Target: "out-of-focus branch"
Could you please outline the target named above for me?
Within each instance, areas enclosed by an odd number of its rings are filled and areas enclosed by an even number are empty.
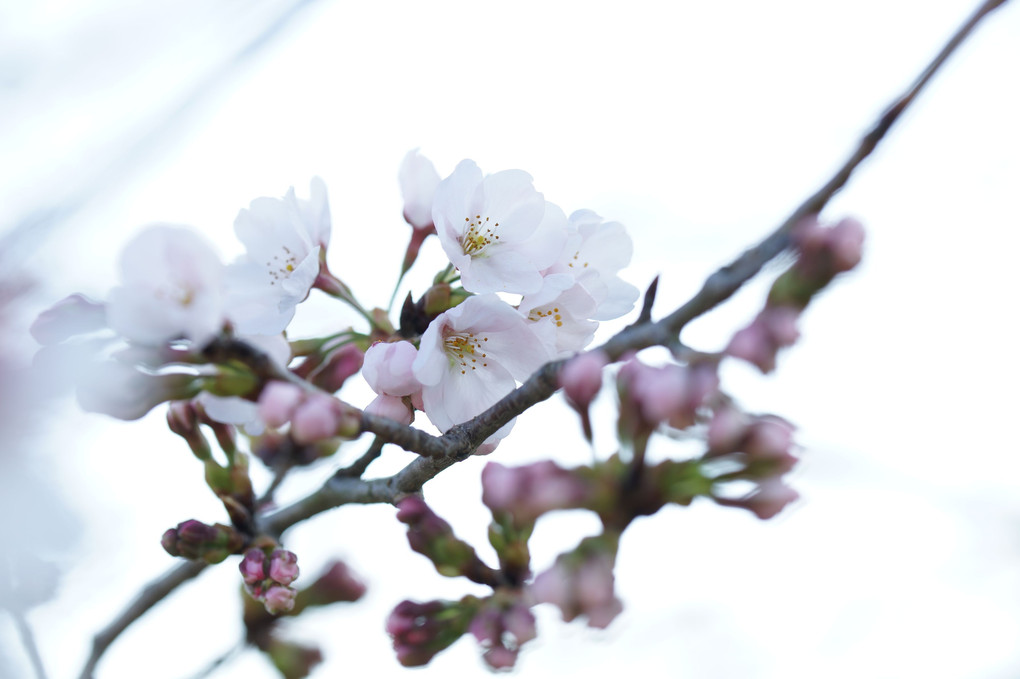
[[[195,577],[209,565],[199,561],[188,561],[175,567],[146,586],[123,612],[104,629],[94,637],[92,650],[80,675],[80,679],[92,679],[98,662],[106,650],[125,629],[182,584]]]
[[[557,376],[564,361],[554,361],[543,366],[517,389],[473,419],[450,429],[440,437],[382,418],[364,414],[361,429],[378,437],[370,451],[388,442],[421,455],[391,477],[364,480],[358,475],[339,473],[307,497],[260,518],[260,529],[277,536],[288,528],[319,513],[347,504],[393,503],[407,495],[420,492],[424,484],[449,467],[469,456],[485,439],[532,406],[549,398],[558,389]],[[819,213],[844,186],[855,169],[866,159],[937,71],[984,17],[1009,0],[986,0],[958,30],[909,88],[886,109],[836,174],[802,204],[769,236],[711,275],[693,298],[657,322],[643,317],[599,347],[615,360],[629,351],[660,345],[674,346],[682,329],[692,320],[720,305],[763,269],[767,263],[791,246],[790,231],[807,216]],[[190,562],[175,568],[146,587],[126,611],[95,637],[93,651],[80,677],[90,679],[98,660],[119,634],[130,624],[184,582],[198,575],[207,565],[201,562]],[[369,462],[375,458],[365,453]]]

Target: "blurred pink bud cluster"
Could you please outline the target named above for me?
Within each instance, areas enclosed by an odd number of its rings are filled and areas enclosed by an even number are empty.
[[[408,526],[407,538],[412,549],[430,559],[439,573],[450,577],[463,575],[476,580],[481,578],[481,572],[487,569],[477,556],[475,551],[470,545],[456,538],[450,525],[429,508],[420,497],[410,496],[397,503],[397,519]]]
[[[799,251],[796,264],[776,279],[770,291],[765,307],[749,325],[736,333],[725,350],[726,354],[747,361],[767,374],[775,369],[778,351],[795,343],[799,336],[797,321],[800,314],[814,296],[837,275],[850,270],[861,261],[865,229],[854,219],[845,219],[830,227],[822,227],[814,216],[800,223],[794,231],[793,238]]]
[[[715,362],[702,361],[684,365],[670,364],[657,367],[650,366],[632,357],[621,367],[618,377],[618,386],[623,406],[621,410],[622,429],[639,431],[653,429],[663,423],[678,429],[687,428],[695,423],[697,411],[709,397],[718,390],[719,382]]]
[[[861,262],[865,235],[864,228],[860,222],[852,218],[844,218],[831,227],[824,227],[814,218],[803,221],[793,233],[800,255],[796,266],[808,277],[823,285],[836,275],[853,269]]]
[[[590,496],[591,490],[588,483],[572,471],[560,467],[551,461],[547,460],[511,469],[493,461],[488,463],[481,473],[483,503],[495,514],[503,512],[511,515],[518,526],[533,524],[539,516],[549,511],[581,507]]]
[[[484,601],[481,608],[471,621],[468,630],[476,639],[484,650],[483,659],[489,667],[495,670],[510,669],[516,662],[520,648],[523,644],[536,638],[536,620],[529,608],[518,599],[505,603],[500,601],[498,595]]]
[[[406,600],[397,605],[390,614],[386,623],[386,631],[391,637],[398,661],[404,666],[413,667],[426,665],[438,653],[451,645],[466,632],[475,610],[475,606],[461,602],[435,600],[422,603]]]
[[[781,478],[792,469],[799,460],[792,454],[794,426],[787,421],[775,415],[749,416],[729,405],[717,409],[708,427],[707,440],[709,446],[708,457],[728,456],[741,460],[745,469],[739,474],[727,474],[728,478],[754,482],[754,488],[736,499],[725,494],[725,484],[717,492],[713,490],[713,498],[718,504],[748,509],[761,519],[772,518],[800,496]]]
[[[256,600],[262,601],[268,613],[275,615],[290,611],[294,606],[297,590],[290,586],[297,578],[300,573],[296,555],[289,551],[277,548],[267,557],[266,552],[260,548],[254,547],[247,550],[239,565],[246,591]]]
[[[800,336],[796,324],[800,311],[793,307],[781,306],[776,307],[768,306],[755,317],[751,324],[735,333],[725,351],[727,355],[742,359],[756,366],[764,373],[768,373],[775,369],[778,350],[791,346]]]
[[[615,546],[600,537],[585,539],[575,551],[559,556],[551,568],[539,574],[529,588],[529,593],[537,603],[551,603],[559,608],[565,621],[569,622],[580,616],[585,616],[589,626],[601,629],[607,627],[622,610],[622,602],[615,596],[613,571],[615,560]]]
[[[196,520],[189,520],[179,524],[176,528],[168,529],[162,536],[161,543],[166,552],[172,556],[204,561],[211,564],[219,563],[231,554],[236,553],[241,549],[245,538],[232,527],[221,524],[208,525]]]
[[[337,399],[323,393],[305,391],[296,385],[280,381],[271,381],[263,389],[258,401],[258,414],[267,426],[279,428],[290,421],[290,432],[295,442],[304,445],[335,437],[353,438],[358,434],[360,426],[358,418],[353,410]]]

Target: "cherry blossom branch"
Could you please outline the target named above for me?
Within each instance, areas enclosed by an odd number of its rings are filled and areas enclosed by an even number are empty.
[[[564,361],[553,361],[543,366],[518,388],[472,420],[456,426],[438,437],[387,419],[366,414],[361,418],[361,431],[375,434],[377,439],[359,462],[335,475],[318,490],[296,502],[260,518],[259,529],[273,535],[324,511],[347,504],[395,503],[407,495],[419,493],[424,484],[449,467],[469,456],[483,441],[515,417],[554,394],[558,388],[557,376]],[[886,109],[836,174],[804,202],[770,235],[710,276],[695,296],[659,321],[651,321],[651,293],[637,322],[614,336],[600,348],[614,360],[629,351],[655,346],[677,347],[679,333],[691,321],[723,303],[773,259],[791,246],[790,232],[807,216],[818,213],[843,187],[857,167],[868,157],[937,71],[984,17],[1008,1],[987,0],[968,18],[908,89]],[[101,656],[122,631],[180,585],[198,575],[208,564],[190,561],[171,570],[145,587],[126,610],[94,638],[92,652],[81,674],[81,679],[90,679]],[[380,452],[383,443],[391,443],[421,455],[396,474],[383,478],[364,480],[359,477]]]
[[[175,567],[143,588],[127,608],[104,629],[93,637],[93,648],[80,675],[80,679],[93,679],[96,666],[104,653],[126,628],[170,594],[180,585],[195,577],[209,565],[200,561],[187,561]]]
[[[639,322],[623,330],[599,348],[615,360],[627,352],[654,346],[675,346],[678,342],[678,335],[688,323],[723,303],[752,278],[770,261],[791,246],[790,232],[806,217],[819,213],[845,185],[854,171],[873,151],[930,80],[984,17],[1009,0],[988,0],[979,7],[956,32],[905,92],[890,104],[844,163],[826,183],[797,207],[779,227],[760,242],[708,277],[699,292],[687,302],[659,321],[641,321],[650,316],[652,294],[648,295]],[[267,517],[269,530],[280,531],[319,512],[349,503],[393,502],[408,494],[420,492],[422,486],[441,472],[471,454],[485,439],[532,406],[551,397],[558,388],[557,375],[565,361],[555,361],[546,364],[519,387],[477,417],[456,426],[438,437],[387,419],[364,414],[361,427],[382,439],[422,456],[391,477],[351,483],[351,479],[333,479],[311,495]]]

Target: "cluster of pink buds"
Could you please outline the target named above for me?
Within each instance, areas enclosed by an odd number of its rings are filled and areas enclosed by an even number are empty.
[[[481,608],[471,621],[468,632],[474,636],[484,650],[483,659],[490,668],[498,670],[512,668],[516,662],[521,646],[537,636],[535,618],[529,608],[517,598],[504,602],[498,594],[482,602]]]
[[[408,526],[407,536],[411,548],[431,560],[440,574],[450,577],[462,575],[477,582],[484,583],[492,578],[487,577],[491,570],[481,561],[472,547],[455,536],[449,523],[433,512],[420,497],[410,496],[397,503],[397,519]]]
[[[505,513],[512,516],[515,524],[523,527],[534,523],[541,515],[554,510],[584,507],[591,494],[590,485],[572,471],[562,468],[551,461],[545,460],[528,465],[510,468],[494,462],[488,463],[481,473],[482,501],[494,514]]]
[[[726,354],[748,361],[765,373],[775,370],[777,351],[793,344],[800,337],[796,324],[800,314],[815,295],[838,275],[854,268],[861,261],[864,232],[862,225],[854,219],[845,219],[830,227],[822,227],[814,216],[798,225],[792,236],[800,252],[796,263],[775,281],[770,291],[765,307],[749,325],[736,333],[725,350]]]
[[[258,413],[267,426],[280,428],[290,421],[290,433],[295,442],[302,445],[310,444],[334,437],[353,438],[359,433],[360,425],[358,417],[354,410],[337,399],[324,393],[317,392],[307,393],[294,384],[278,381],[271,381],[263,389],[258,402]]]
[[[751,491],[737,498],[713,493],[713,498],[718,504],[748,509],[761,519],[770,519],[800,496],[781,479],[795,466],[797,459],[791,452],[793,445],[793,425],[778,416],[770,415],[750,417],[729,406],[724,406],[716,410],[708,428],[708,457],[726,456],[739,459],[745,467],[740,473],[726,475],[729,478],[752,481],[755,485]]]
[[[423,666],[430,662],[434,656],[458,640],[466,631],[477,610],[477,598],[466,597],[461,601],[431,601],[422,603],[406,600],[398,604],[390,614],[386,623],[386,631],[391,637],[398,662],[407,667]]]
[[[189,520],[179,524],[176,528],[168,529],[162,536],[161,543],[167,553],[172,556],[204,561],[211,564],[219,563],[231,554],[237,553],[242,547],[245,538],[233,527],[220,524],[208,525],[196,520]]]
[[[695,424],[697,411],[709,396],[717,391],[719,384],[716,362],[700,361],[685,365],[670,364],[653,368],[633,357],[621,367],[618,377],[618,387],[621,395],[620,430],[622,434],[641,434],[652,430],[664,423],[679,430]]]
[[[575,551],[560,555],[551,568],[539,574],[529,588],[530,595],[538,603],[552,603],[560,609],[564,620],[569,622],[582,615],[587,617],[589,626],[601,629],[607,627],[622,610],[622,602],[615,596],[613,571],[616,554],[616,540],[604,535],[584,539]]]
[[[262,548],[254,547],[247,550],[239,566],[247,592],[255,599],[263,602],[267,611],[275,615],[287,612],[293,609],[297,592],[291,585],[297,578],[299,574],[296,555],[289,551],[281,549],[274,549],[269,557]]]

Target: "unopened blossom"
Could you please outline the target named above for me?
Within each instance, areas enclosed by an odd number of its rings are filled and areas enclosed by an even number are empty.
[[[553,567],[539,574],[529,588],[532,597],[538,602],[550,603],[560,608],[564,621],[568,622],[580,616],[587,616],[589,627],[606,628],[622,610],[622,602],[615,596],[613,571],[614,554],[602,550],[591,551],[585,550],[559,556]]]
[[[289,585],[298,577],[300,570],[297,564],[297,557],[294,553],[287,550],[279,549],[273,551],[270,560],[268,572],[270,578],[281,585]]]
[[[815,217],[811,217],[799,224],[794,232],[795,241],[800,251],[800,256],[797,267],[823,285],[837,274],[851,270],[860,262],[865,234],[864,228],[859,221],[852,218],[845,218],[832,226],[822,226]]]
[[[403,398],[386,394],[380,394],[363,409],[365,413],[390,419],[405,425],[409,425],[413,422],[414,416],[414,412],[405,402]]]
[[[266,590],[263,600],[267,611],[271,614],[276,615],[290,611],[294,608],[295,600],[297,593],[295,589],[288,586],[276,584],[271,586]]]
[[[434,229],[432,213],[433,197],[441,179],[432,162],[419,153],[415,148],[405,156],[399,171],[399,183],[404,202],[403,217],[415,230],[430,231]]]
[[[425,666],[438,653],[451,645],[465,633],[474,611],[472,607],[464,606],[461,602],[435,601],[422,603],[406,600],[397,605],[386,620],[386,631],[391,636],[398,662],[407,667]]]
[[[351,416],[340,401],[324,394],[312,394],[307,396],[296,408],[291,419],[291,434],[296,442],[303,445],[345,434],[350,434],[353,426],[356,433],[356,423],[352,421]]]
[[[421,389],[421,385],[415,376],[412,367],[418,354],[417,349],[410,342],[404,341],[390,342],[378,342],[369,347],[365,353],[362,373],[371,388],[378,394],[385,394],[393,396],[407,396]]]
[[[325,362],[308,375],[308,379],[319,388],[328,393],[334,393],[339,390],[348,379],[359,372],[363,365],[364,353],[356,344],[348,343],[330,352]]]
[[[608,357],[603,351],[591,351],[579,355],[569,360],[560,370],[558,376],[559,384],[568,400],[577,408],[587,408],[601,389],[603,368],[610,362]]]
[[[720,455],[731,453],[739,450],[746,438],[749,427],[749,418],[742,412],[732,405],[725,404],[715,409],[709,422],[706,438],[710,453]]]
[[[465,160],[436,188],[433,205],[433,218],[442,247],[461,275],[463,288],[472,292],[484,293],[501,291],[522,294],[537,292],[542,286],[542,272],[555,262],[566,240],[567,219],[561,209],[545,200],[542,194],[534,189],[531,176],[521,170],[507,170],[485,176],[473,161]]]
[[[282,332],[293,317],[297,305],[306,298],[320,272],[320,251],[328,245],[330,233],[330,218],[325,186],[321,179],[315,177],[311,183],[311,198],[307,201],[297,199],[292,188],[283,199],[265,197],[254,200],[248,209],[241,210],[235,221],[235,232],[247,252],[228,268],[230,316],[237,332],[244,334],[276,334]]]
[[[257,406],[259,416],[267,426],[278,428],[289,422],[297,407],[304,398],[304,393],[301,388],[294,384],[276,380],[267,383],[261,392]]]
[[[526,320],[513,308],[492,294],[471,297],[434,319],[421,338],[418,354],[413,363],[413,373],[422,385],[422,399],[425,412],[434,425],[442,431],[472,418],[494,404],[516,387],[516,380],[524,380],[551,358],[550,350],[535,334]],[[507,424],[494,437],[501,438],[510,430]]]
[[[546,460],[518,467],[507,467],[495,462],[489,462],[481,472],[482,501],[492,512],[508,512],[519,526],[535,522],[539,516],[554,510],[582,507],[591,494],[591,487],[573,471],[560,467],[551,461]]]
[[[655,367],[646,365],[635,358],[624,364],[619,374],[622,396],[634,406],[641,423],[635,423],[639,427],[644,426],[653,428],[664,422],[676,428],[686,428],[695,422],[696,412],[705,400],[718,386],[718,378],[713,364],[699,364],[687,366],[672,364]]]
[[[759,519],[766,520],[774,517],[790,504],[799,499],[799,494],[778,476],[771,476],[758,481],[756,486],[751,492],[740,498],[723,498],[715,497],[714,500],[719,504],[747,509],[756,515]]]
[[[177,225],[157,224],[147,228],[128,242],[121,254],[118,264],[120,283],[109,292],[106,307],[106,320],[117,333],[129,341],[148,346],[158,345],[174,339],[186,339],[198,346],[204,345],[222,330],[225,318],[224,268],[218,256],[206,240],[191,229]]]
[[[568,237],[560,257],[543,275],[567,274],[573,277],[592,299],[595,309],[588,318],[596,320],[612,320],[629,312],[639,296],[639,289],[619,278],[618,273],[630,263],[633,250],[632,242],[624,227],[616,222],[604,222],[600,216],[591,210],[578,210],[571,214],[569,220]]]
[[[784,419],[773,415],[767,415],[756,418],[749,427],[747,440],[744,444],[744,452],[753,457],[761,459],[779,460],[788,457],[793,444],[794,426]]]
[[[310,585],[301,593],[302,599],[308,606],[317,606],[340,602],[351,602],[359,600],[366,593],[366,586],[351,570],[343,561],[336,560],[329,563],[325,571]]]
[[[514,666],[521,646],[536,637],[535,618],[527,606],[518,601],[507,604],[499,601],[494,597],[484,602],[480,610],[471,621],[468,630],[485,650],[482,659],[493,669],[507,669]]]
[[[795,342],[799,335],[796,324],[800,312],[796,308],[788,306],[767,306],[749,325],[735,333],[725,351],[727,355],[742,359],[756,366],[764,373],[768,373],[775,369],[777,356],[779,349],[790,346]]]
[[[266,579],[267,575],[265,571],[265,566],[266,556],[263,550],[256,548],[251,548],[246,551],[239,565],[239,569],[242,575],[243,581],[248,585],[255,585]]]

